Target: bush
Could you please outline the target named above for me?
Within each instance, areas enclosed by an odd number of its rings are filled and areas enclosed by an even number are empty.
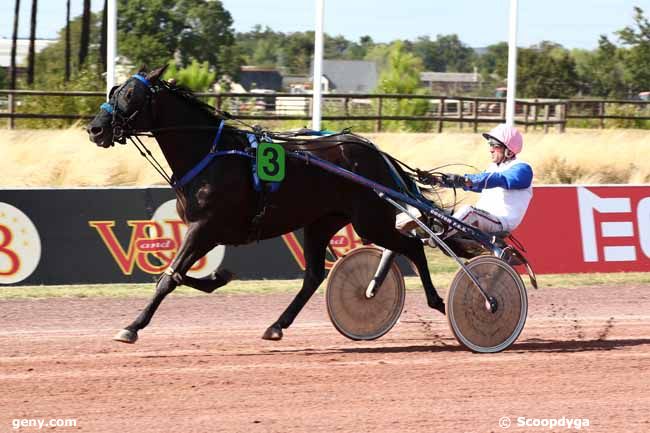
[[[99,111],[99,107],[105,100],[104,96],[93,97],[81,96],[25,96],[17,98],[16,104],[16,113],[51,114],[86,115],[90,116],[94,115]],[[103,91],[105,82],[93,71],[86,70],[81,72],[68,83],[51,83],[47,88],[51,91]],[[36,129],[51,128],[66,128],[79,122],[79,120],[51,119],[16,119],[16,126],[20,128]]]

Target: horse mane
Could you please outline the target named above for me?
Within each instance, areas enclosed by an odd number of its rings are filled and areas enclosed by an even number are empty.
[[[165,88],[173,94],[179,97],[193,106],[198,108],[216,122],[217,122],[225,119],[217,114],[218,110],[213,106],[199,99],[192,90],[185,86],[176,84],[172,84],[166,81],[161,81],[161,82]]]

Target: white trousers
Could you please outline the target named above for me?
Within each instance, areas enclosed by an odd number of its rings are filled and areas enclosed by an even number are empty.
[[[473,206],[465,205],[458,210],[453,216],[453,217],[486,233],[493,233],[503,231],[502,225],[498,218],[484,210],[476,208]]]
[[[468,205],[464,205],[453,216],[453,217],[486,233],[494,233],[503,231],[502,225],[498,218],[486,211]],[[409,231],[418,226],[415,222],[407,213],[399,213],[396,217],[396,228],[401,231]],[[417,218],[421,217],[421,213],[414,207],[408,205],[408,210],[413,216]],[[444,236],[449,237],[458,231],[452,230]]]

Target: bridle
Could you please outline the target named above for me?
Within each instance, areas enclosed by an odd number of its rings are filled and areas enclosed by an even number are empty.
[[[109,94],[109,101],[101,104],[100,109],[111,115],[111,123],[113,142],[117,142],[121,144],[126,144],[127,137],[131,141],[139,152],[172,188],[176,189],[172,177],[168,175],[166,171],[140,139],[138,135],[148,135],[140,133],[132,125],[137,116],[140,114],[142,108],[134,111],[131,115],[128,115],[119,108],[118,99],[121,93],[129,82],[134,79],[139,81],[145,85],[147,90],[143,107],[148,107],[152,117],[153,115],[153,96],[157,94],[160,88],[151,84],[147,78],[139,74],[135,74],[128,80],[120,86],[114,87]],[[116,102],[111,102],[114,98]]]
[[[153,86],[147,78],[139,74],[135,74],[121,86],[114,87],[109,94],[109,101],[101,104],[100,108],[112,116],[111,120],[111,124],[113,136],[113,141],[117,142],[121,144],[126,144],[126,139],[137,135],[136,129],[132,127],[132,123],[140,113],[140,110],[136,110],[129,116],[119,108],[117,101],[121,93],[129,82],[135,79],[139,81],[145,85],[147,89],[145,99],[144,107],[152,108],[153,102],[153,97],[159,90],[158,86]],[[110,102],[115,98],[115,102]]]

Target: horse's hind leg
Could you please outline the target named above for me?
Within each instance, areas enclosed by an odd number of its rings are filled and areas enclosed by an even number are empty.
[[[361,209],[353,218],[353,227],[359,235],[387,249],[404,255],[410,259],[416,267],[421,279],[429,306],[445,315],[445,307],[442,299],[438,294],[431,279],[423,246],[420,240],[400,233],[394,226],[394,218],[391,212],[379,206],[369,206]]]
[[[203,222],[189,224],[188,231],[178,252],[170,267],[160,278],[157,283],[155,294],[151,300],[133,322],[115,336],[114,340],[127,343],[134,343],[138,337],[138,331],[148,325],[155,312],[165,297],[169,294],[179,285],[183,282],[186,273],[194,263],[208,252],[214,247],[215,243],[210,241],[209,231],[205,229],[208,225]]]
[[[304,228],[304,251],[306,262],[306,268],[302,288],[277,321],[266,330],[262,338],[268,340],[280,340],[283,336],[283,329],[288,328],[325,278],[325,266],[326,248],[332,236],[350,220],[341,216],[328,216],[320,219]]]
[[[187,286],[206,293],[211,293],[218,288],[227,284],[234,278],[234,274],[226,269],[213,271],[209,276],[202,278],[194,278],[186,275],[183,279],[183,285]]]

